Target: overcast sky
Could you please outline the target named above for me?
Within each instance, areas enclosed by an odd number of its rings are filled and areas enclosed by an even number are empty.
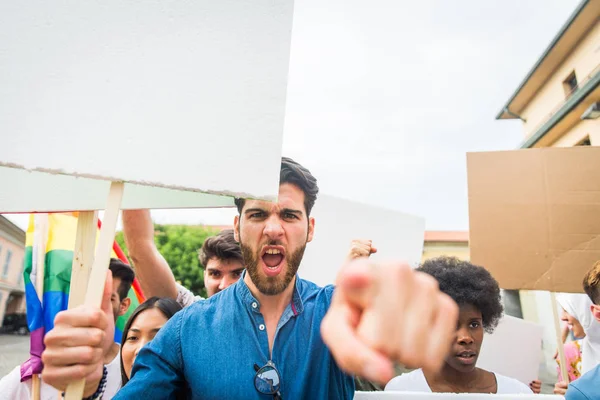
[[[523,139],[520,121],[496,121],[495,116],[578,4],[580,0],[460,0],[456,1],[436,0],[296,0],[283,153],[306,165],[317,178],[322,192],[423,216],[428,230],[468,230],[466,170],[466,151],[515,149]],[[153,213],[158,223],[179,223],[230,224],[233,210],[162,210]],[[11,217],[19,225],[24,227],[26,216]]]

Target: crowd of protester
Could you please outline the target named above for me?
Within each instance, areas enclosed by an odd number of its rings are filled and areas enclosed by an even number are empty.
[[[54,328],[45,336],[41,399],[56,399],[73,380],[86,378],[85,399],[250,398],[352,398],[356,390],[515,394],[540,392],[541,382],[525,383],[476,366],[485,332],[492,333],[504,314],[499,284],[485,268],[450,256],[426,260],[416,270],[402,263],[376,263],[368,258],[377,251],[370,239],[352,241],[346,264],[341,268],[336,285],[321,287],[301,279],[298,271],[305,247],[312,239],[316,223],[310,214],[318,193],[317,181],[307,169],[290,159],[282,159],[279,202],[236,199],[239,214],[234,221],[234,227],[206,240],[199,252],[208,298],[201,298],[176,282],[168,264],[155,247],[152,221],[148,210],[123,211],[123,223],[126,243],[134,269],[117,260],[111,260],[101,309],[83,306],[58,313]],[[565,349],[570,384],[559,374],[554,391],[570,400],[600,398],[600,261],[582,278],[582,287],[586,294],[557,296],[563,311]],[[126,298],[134,276],[134,271],[148,299],[136,308],[125,325],[120,345],[112,341],[116,318],[130,307]],[[20,382],[19,366],[0,381],[0,399],[31,399],[31,380]]]

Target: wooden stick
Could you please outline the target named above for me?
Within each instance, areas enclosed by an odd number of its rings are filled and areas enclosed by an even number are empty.
[[[41,382],[40,377],[38,374],[34,374],[33,376],[32,374],[32,388],[31,399],[34,400],[40,400],[41,398]]]
[[[68,308],[71,309],[79,306],[84,303],[91,269],[94,257],[94,251],[96,239],[98,211],[88,211],[79,213],[77,225],[77,229],[72,267]]]
[[[568,370],[566,362],[566,358],[564,350],[564,344],[562,340],[562,334],[560,325],[560,321],[558,311],[558,307],[556,298],[556,294],[552,291],[551,296],[552,309],[553,311],[555,328],[558,346],[558,353],[561,373],[564,381],[568,384],[570,380],[568,373]]]
[[[107,270],[109,265],[112,248],[115,236],[117,221],[123,193],[124,185],[122,182],[112,182],[109,194],[103,222],[100,232],[99,238],[89,280],[85,298],[85,304],[97,308],[101,306],[102,297]],[[65,400],[78,400],[82,399],[85,386],[85,380],[79,380],[68,385],[65,394]]]
[[[44,279],[46,250],[48,233],[48,214],[38,214],[34,216],[34,239],[35,253],[36,273],[35,282],[34,282],[37,295],[43,306]],[[41,396],[41,380],[39,374],[34,374],[32,377],[32,387],[31,400],[40,400]]]

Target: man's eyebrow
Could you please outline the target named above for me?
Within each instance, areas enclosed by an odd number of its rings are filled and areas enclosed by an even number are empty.
[[[251,208],[244,211],[244,214],[247,214],[255,212],[262,212],[266,213],[267,211],[263,209],[259,208]]]
[[[288,208],[285,208],[281,210],[281,213],[291,213],[297,215],[301,215],[303,214],[301,210],[297,210]]]

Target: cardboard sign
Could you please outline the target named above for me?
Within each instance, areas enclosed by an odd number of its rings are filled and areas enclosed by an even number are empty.
[[[487,394],[468,394],[440,393],[428,393],[406,392],[356,392],[353,400],[374,400],[378,399],[393,400],[410,400],[414,399],[421,400],[458,400],[462,399],[471,400],[510,400],[514,399],[527,400],[564,400],[564,396],[556,395],[526,394],[511,394],[507,395]]]
[[[299,272],[300,276],[320,285],[333,284],[339,269],[345,261],[350,249],[351,241],[355,239],[370,239],[378,250],[371,258],[381,260],[404,260],[415,267],[420,261],[422,256],[425,226],[425,220],[419,217],[392,210],[325,195],[320,195],[311,214],[315,219],[315,234],[312,242],[307,245],[305,253]]]
[[[500,322],[493,334],[485,334],[479,357],[477,362],[477,366],[486,370],[519,380],[526,385],[538,378],[541,359],[543,327],[537,324],[521,319],[506,315]]]
[[[550,148],[497,152],[471,153],[467,154],[469,201],[471,261],[490,270],[503,289],[545,290],[559,292],[582,292],[582,277],[600,257],[600,147],[583,147],[571,148]]]
[[[17,168],[175,189],[275,200],[278,189],[293,11],[293,0],[220,1],[204,0],[173,2],[103,2],[84,0],[74,3],[34,0],[26,3],[14,2],[0,4],[0,85],[2,92],[0,111],[0,129],[3,141],[0,147],[0,165]],[[39,198],[27,211],[43,208],[45,199]],[[78,182],[56,187],[56,192],[76,187]],[[149,208],[157,207],[150,195],[142,206]],[[88,209],[85,203],[69,209]],[[163,206],[177,206],[179,199]]]

